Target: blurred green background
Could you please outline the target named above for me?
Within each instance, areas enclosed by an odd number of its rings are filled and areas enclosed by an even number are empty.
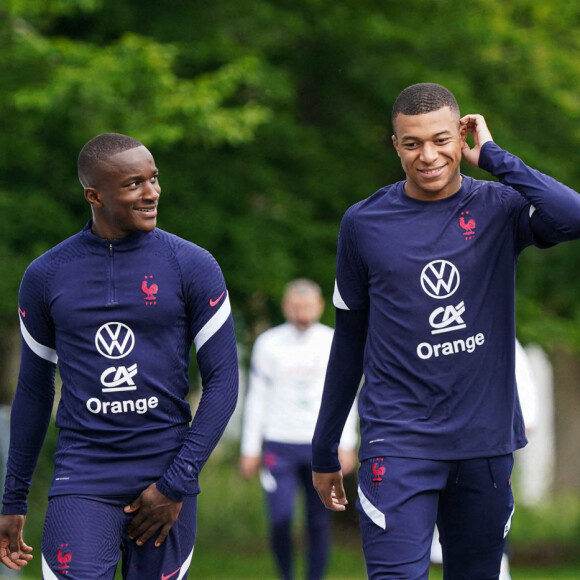
[[[221,265],[229,287],[244,368],[255,335],[281,320],[278,305],[283,286],[292,277],[309,276],[321,284],[329,303],[333,287],[335,246],[340,219],[347,207],[384,185],[403,178],[400,163],[390,144],[390,109],[395,96],[408,84],[425,81],[443,83],[455,93],[463,112],[483,113],[496,141],[533,166],[580,190],[580,5],[562,0],[393,1],[389,0],[221,0],[215,3],[190,0],[0,0],[0,318],[0,403],[9,404],[16,382],[19,347],[16,309],[18,284],[29,261],[76,231],[91,217],[76,176],[76,158],[82,145],[99,132],[124,132],[144,142],[156,158],[162,189],[158,226],[210,249]],[[541,344],[554,365],[556,436],[554,487],[549,501],[517,512],[512,533],[514,578],[542,578],[529,570],[557,564],[566,568],[545,578],[580,578],[580,461],[577,456],[580,403],[580,244],[576,241],[543,252],[530,248],[521,257],[518,276],[518,332],[521,342]],[[199,535],[192,576],[207,578],[269,578],[275,576],[267,552],[260,491],[236,476],[237,451],[234,439],[224,442],[203,473]],[[363,577],[355,517],[337,523],[333,578]],[[40,529],[50,471],[51,433],[35,479],[27,536],[40,552]],[[487,174],[464,166],[465,173],[487,179]],[[325,322],[333,324],[332,308],[326,308]],[[38,570],[39,556],[30,570]]]

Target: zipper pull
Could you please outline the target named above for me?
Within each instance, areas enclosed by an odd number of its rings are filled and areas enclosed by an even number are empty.
[[[111,258],[113,255],[113,246],[112,242],[109,242],[109,254]]]

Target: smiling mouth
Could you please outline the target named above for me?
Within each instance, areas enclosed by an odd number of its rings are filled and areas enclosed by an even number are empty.
[[[427,176],[435,175],[439,173],[444,169],[445,165],[437,168],[431,169],[427,169],[419,170],[419,171],[422,175]]]
[[[150,213],[156,213],[157,209],[157,206],[152,206],[154,207],[146,208],[135,208],[136,211],[147,214]]]

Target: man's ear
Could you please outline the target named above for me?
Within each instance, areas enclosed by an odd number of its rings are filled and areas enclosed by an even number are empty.
[[[398,142],[397,138],[395,134],[393,134],[392,137],[392,141],[394,148],[395,148],[398,155],[400,157],[399,149],[398,146]]]
[[[103,206],[100,193],[97,189],[89,187],[84,189],[84,194],[85,198],[90,205],[95,208],[99,208]]]
[[[466,142],[468,134],[467,126],[462,124],[460,124],[459,131],[460,135],[460,139],[462,143]]]

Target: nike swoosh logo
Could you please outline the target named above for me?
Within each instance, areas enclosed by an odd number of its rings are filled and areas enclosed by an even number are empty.
[[[161,576],[161,580],[168,580],[180,571],[181,568],[178,568],[178,569],[171,573],[172,574],[166,575],[162,574]]]
[[[22,317],[25,317],[26,316],[26,312],[19,307],[18,309],[20,314],[21,314]]]
[[[209,302],[209,303],[211,307],[215,307],[220,301],[224,295],[225,293],[225,289],[220,296],[215,300],[210,299]]]

